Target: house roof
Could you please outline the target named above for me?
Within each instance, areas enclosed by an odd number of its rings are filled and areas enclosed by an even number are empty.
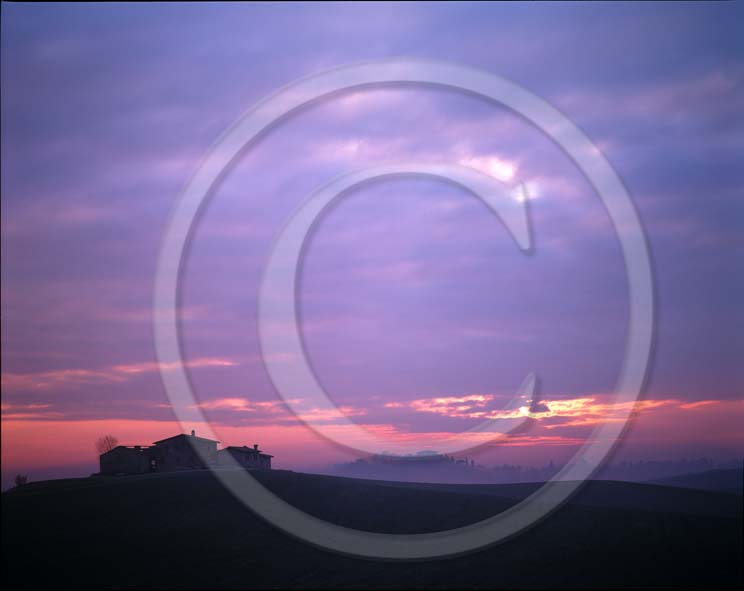
[[[195,435],[179,434],[174,436],[163,439],[154,442],[152,443],[157,444],[179,438],[186,438],[190,440],[196,440],[206,442],[215,443],[215,444],[220,442],[213,440],[207,438],[199,437]]]
[[[256,449],[252,447],[244,446],[228,446],[219,451],[227,451],[245,453],[254,453],[266,457],[272,458],[273,456],[262,451]]]
[[[152,446],[145,446],[133,445],[135,446],[127,445],[117,445],[117,446],[99,455],[105,455],[111,453],[115,451],[121,451],[142,452],[150,448]]]

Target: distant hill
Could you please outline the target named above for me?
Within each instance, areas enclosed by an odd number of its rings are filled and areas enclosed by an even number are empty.
[[[460,459],[443,454],[429,453],[410,456],[379,455],[334,465],[331,469],[332,474],[345,477],[408,482],[433,482],[459,484],[508,484],[530,482],[544,482],[556,476],[564,466],[550,462],[543,466],[528,466],[509,464],[495,465],[488,467],[477,464],[471,459],[464,458]],[[648,482],[680,475],[696,474],[718,469],[741,469],[742,463],[740,459],[734,459],[718,464],[708,458],[697,459],[624,461],[605,465],[594,475],[594,479],[630,482]]]
[[[651,481],[651,483],[675,487],[713,491],[731,492],[741,494],[744,490],[744,470],[740,468],[738,469],[715,469],[700,473],[679,475],[655,480]]]
[[[742,500],[735,496],[737,491],[717,491],[713,487],[706,490],[695,490],[691,487],[685,491],[670,492],[665,485],[655,486],[649,483],[634,483],[597,480],[586,485],[579,495],[573,498],[571,503],[576,506],[611,509],[639,510],[656,512],[731,517],[739,514]],[[379,486],[474,495],[485,495],[519,501],[538,489],[542,483],[530,483],[487,485],[462,485],[369,481]],[[557,486],[569,486],[570,483],[558,483]],[[716,495],[709,492],[719,492],[724,494]]]
[[[313,548],[274,529],[235,500],[207,470],[126,477],[65,480],[36,483],[2,494],[3,581],[17,586],[59,585],[119,587],[472,588],[569,586],[574,587],[741,586],[742,508],[741,495],[621,482],[589,482],[568,504],[546,520],[508,542],[459,558],[411,564],[354,559]],[[535,489],[537,484],[493,485],[445,485],[373,481],[278,471],[256,473],[256,477],[275,493],[306,512],[341,525],[380,532],[417,533],[451,528],[475,522],[508,508]]]

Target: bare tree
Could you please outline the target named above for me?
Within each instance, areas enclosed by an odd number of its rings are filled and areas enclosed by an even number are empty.
[[[95,445],[97,450],[99,454],[103,454],[110,451],[115,448],[118,444],[118,439],[111,435],[105,435],[97,440]]]
[[[16,487],[20,487],[26,484],[28,480],[28,476],[19,474],[15,476],[15,485]]]

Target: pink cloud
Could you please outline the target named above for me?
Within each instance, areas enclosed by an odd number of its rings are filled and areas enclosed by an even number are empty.
[[[68,385],[77,385],[119,382],[123,382],[141,374],[154,373],[160,370],[171,371],[177,367],[177,363],[141,362],[137,363],[113,365],[102,369],[80,369],[76,368],[30,373],[16,373],[6,372],[2,374],[2,390],[7,391],[30,390],[47,390]],[[238,365],[236,361],[225,358],[198,358],[189,361],[185,361],[183,365],[188,368],[221,367],[226,367]]]

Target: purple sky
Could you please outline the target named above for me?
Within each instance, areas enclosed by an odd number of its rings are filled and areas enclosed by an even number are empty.
[[[153,280],[160,238],[181,189],[217,136],[258,100],[299,77],[340,64],[389,57],[420,57],[457,62],[507,77],[548,100],[586,132],[621,176],[645,226],[653,259],[657,297],[656,344],[644,400],[651,401],[625,446],[634,457],[736,456],[744,446],[744,430],[731,417],[744,415],[744,311],[744,52],[742,3],[488,5],[483,3],[286,5],[2,4],[2,271],[3,471],[55,465],[61,458],[27,443],[41,432],[76,467],[96,464],[91,442],[65,444],[75,429],[111,430],[126,444],[177,430],[154,364],[151,315]],[[541,375],[543,396],[555,410],[528,442],[535,454],[499,456],[538,463],[587,436],[589,426],[612,415],[608,403],[622,360],[628,311],[623,259],[612,225],[594,190],[566,155],[538,130],[504,108],[456,92],[412,87],[390,87],[342,95],[306,109],[272,131],[246,154],[216,191],[194,237],[183,286],[183,344],[198,397],[214,423],[285,452],[285,466],[312,467],[343,457],[335,447],[306,435],[281,406],[260,360],[256,327],[256,289],[272,239],[292,210],[318,186],[341,173],[391,161],[460,162],[528,182],[535,250],[526,257],[477,199],[449,185],[422,179],[386,181],[354,192],[323,218],[310,244],[302,277],[301,308],[309,357],[324,387],[359,423],[398,436],[462,431],[477,423],[473,409],[497,410],[531,370]],[[558,411],[560,401],[587,400],[577,412]],[[312,459],[286,451],[291,445],[312,448]]]

